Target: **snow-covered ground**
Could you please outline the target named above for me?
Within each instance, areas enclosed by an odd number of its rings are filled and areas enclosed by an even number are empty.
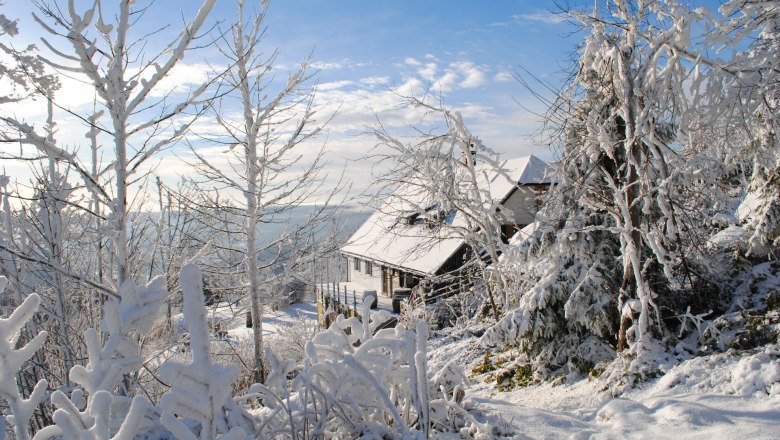
[[[252,329],[246,326],[248,305],[240,302],[231,304],[221,303],[211,306],[207,306],[207,320],[212,327],[215,323],[227,331],[228,337],[237,341],[252,340]],[[273,310],[267,307],[264,309],[263,324],[263,336],[271,336],[278,334],[280,326],[292,326],[296,324],[302,319],[317,320],[316,304],[310,301],[290,305],[289,307],[279,310]],[[182,314],[176,314],[172,319],[179,333],[187,333]]]
[[[284,326],[288,327],[298,324],[301,319],[317,320],[317,310],[316,305],[312,302],[300,302],[280,310],[275,310],[265,309],[263,319],[263,333],[264,337],[271,337],[278,334],[280,327]],[[238,326],[231,326],[228,335],[240,341],[248,341],[252,339],[252,328],[247,328],[245,323],[246,317],[245,311],[237,318],[240,323]]]
[[[600,381],[584,379],[573,384],[553,385],[548,383],[533,385],[507,392],[498,392],[494,383],[484,383],[485,374],[473,377],[467,395],[475,405],[487,414],[499,415],[508,426],[502,430],[511,438],[553,439],[562,438],[584,439],[589,438],[612,439],[639,438],[659,439],[666,438],[705,439],[780,439],[780,346],[775,345],[750,352],[731,352],[690,359],[672,368],[664,375],[614,398]],[[476,338],[467,336],[458,341],[448,338],[446,343],[434,342],[430,354],[432,364],[452,359],[453,353],[461,353],[463,365],[469,372],[480,360],[475,350]]]
[[[623,393],[620,397],[613,397],[601,381],[584,379],[570,384],[536,384],[506,392],[498,392],[494,383],[485,383],[485,375],[472,375],[470,370],[481,361],[476,336],[463,331],[461,336],[432,339],[429,354],[430,365],[442,364],[452,360],[455,352],[472,380],[466,395],[476,409],[488,416],[499,416],[503,422],[499,432],[509,438],[553,439],[562,438],[580,439],[673,438],[717,440],[722,439],[774,439],[780,437],[780,345],[772,345],[752,351],[734,351],[689,359],[672,368],[664,375]],[[316,304],[304,301],[279,311],[267,310],[264,319],[264,335],[271,339],[284,327],[300,324],[301,318],[316,320]],[[246,308],[224,304],[210,309],[209,320],[224,323],[230,340],[242,343],[251,343],[251,329],[245,326]]]

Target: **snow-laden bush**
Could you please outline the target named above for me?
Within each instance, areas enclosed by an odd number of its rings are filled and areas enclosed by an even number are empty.
[[[100,337],[95,328],[85,331],[89,359],[86,365],[71,368],[70,377],[78,386],[67,394],[61,390],[51,392],[51,403],[57,408],[53,416],[54,424],[39,430],[33,439],[42,440],[51,438],[117,440],[140,438],[170,439],[327,438],[427,438],[445,433],[479,439],[491,439],[491,427],[472,416],[464,399],[465,373],[453,362],[430,369],[427,363],[427,326],[420,321],[412,330],[402,326],[373,333],[378,323],[340,317],[328,330],[319,333],[306,345],[302,368],[291,359],[280,359],[269,350],[267,355],[273,368],[266,384],[253,384],[244,394],[233,398],[233,383],[240,373],[236,367],[219,365],[212,358],[200,268],[190,264],[181,269],[180,282],[184,296],[184,317],[190,336],[191,362],[165,362],[160,369],[159,378],[170,387],[156,405],[139,393],[135,375],[143,366],[138,340],[152,328],[167,295],[163,278],[157,278],[144,287],[127,280],[120,289],[120,299],[106,302]],[[9,381],[40,346],[47,335],[44,331],[20,348],[15,348],[19,330],[36,312],[40,299],[33,293],[6,319],[0,320],[0,391],[10,407],[10,420],[19,439],[30,439],[27,421],[44,396],[47,383],[41,380],[30,398],[23,399],[14,380]],[[287,377],[295,368],[301,371],[291,380]],[[7,283],[0,277],[0,288]]]
[[[233,438],[237,439],[246,437],[245,431],[239,426],[242,421],[240,413],[231,399],[232,384],[240,373],[236,366],[222,366],[213,362],[210,350],[209,332],[204,301],[202,273],[199,268],[189,263],[181,268],[180,281],[184,297],[184,317],[189,329],[192,361],[186,364],[176,363],[165,363],[160,370],[160,377],[171,386],[170,391],[163,396],[159,404],[163,412],[161,423],[179,439],[195,440],[197,438],[181,420],[177,418],[174,414],[197,421],[200,425],[200,439],[218,438],[217,433],[223,434],[220,438],[224,439]]]
[[[81,387],[74,390],[69,398],[64,392],[57,390],[52,393],[51,402],[58,408],[53,415],[54,425],[46,427],[36,434],[35,439],[47,439],[63,436],[70,439],[131,439],[150,425],[144,419],[151,405],[145,396],[130,397],[135,392],[133,376],[143,365],[139,343],[140,335],[148,333],[159,316],[161,308],[168,294],[163,277],[157,277],[145,286],[139,285],[132,281],[125,281],[118,292],[121,299],[107,302],[104,307],[104,318],[101,324],[101,332],[108,336],[103,343],[96,329],[87,329],[85,336],[89,360],[86,366],[77,365],[70,369],[70,379]]]
[[[750,356],[746,356],[739,360],[736,366],[731,373],[731,380],[729,384],[730,391],[738,395],[748,397],[758,394],[764,394],[775,395],[780,394],[780,360],[777,359],[778,354],[775,347],[774,354],[768,349],[764,351]]]
[[[614,357],[615,351],[609,344],[618,330],[617,299],[614,293],[619,287],[619,273],[613,262],[617,251],[617,242],[606,232],[589,229],[593,224],[605,221],[601,216],[585,219],[573,216],[559,224],[533,225],[520,232],[498,264],[500,269],[511,274],[508,286],[512,307],[499,322],[488,329],[482,338],[483,345],[503,347],[508,345],[520,348],[524,356],[513,361],[519,365],[530,364],[543,377],[563,367],[569,372],[587,372],[597,363]]]
[[[263,403],[253,413],[262,420],[261,433],[267,437],[284,434],[284,438],[426,438],[437,433],[459,433],[469,438],[491,438],[491,427],[479,423],[465,408],[463,388],[465,376],[459,366],[449,363],[437,371],[430,371],[426,361],[427,326],[419,322],[413,331],[400,325],[395,328],[381,330],[373,336],[370,322],[361,323],[358,319],[340,317],[329,329],[316,335],[307,345],[302,371],[290,381],[287,376],[295,366],[293,362],[279,359],[269,351],[268,357],[272,366],[272,372],[266,385],[255,384],[242,399],[246,402]]]

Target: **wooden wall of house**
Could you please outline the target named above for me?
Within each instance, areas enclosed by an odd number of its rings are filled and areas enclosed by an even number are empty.
[[[468,246],[464,244],[440,267],[436,274],[439,275],[452,272],[460,268],[466,261],[469,257],[470,254]]]
[[[423,278],[421,276],[412,274],[401,270],[388,267],[382,267],[383,278],[382,283],[382,289],[378,291],[387,296],[392,296],[394,289],[401,287],[407,287],[411,288],[417,286]]]

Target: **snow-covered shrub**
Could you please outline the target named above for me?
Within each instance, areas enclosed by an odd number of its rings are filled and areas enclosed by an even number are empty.
[[[75,365],[70,373],[71,379],[83,387],[86,392],[91,395],[101,390],[113,393],[122,380],[123,375],[130,374],[139,370],[143,364],[140,354],[139,337],[150,330],[159,316],[161,308],[167,296],[164,277],[157,277],[145,286],[141,286],[132,281],[127,281],[122,284],[119,293],[120,300],[108,301],[104,306],[104,318],[101,324],[101,331],[109,336],[102,345],[98,333],[95,329],[88,329],[85,334],[89,360],[86,366]],[[134,391],[128,388],[129,383],[123,383],[122,394],[130,394]]]
[[[413,331],[401,325],[372,334],[371,328],[374,322],[361,323],[357,318],[339,317],[328,330],[318,333],[307,345],[302,371],[288,383],[287,376],[295,364],[268,353],[273,367],[266,385],[255,384],[243,399],[247,401],[259,400],[264,406],[252,412],[262,420],[262,434],[268,436],[284,432],[291,437],[360,438],[386,438],[426,436],[444,432],[460,433],[472,438],[490,438],[491,428],[478,422],[464,407],[463,389],[465,376],[457,365],[450,363],[434,371],[428,369],[426,357],[428,331],[424,323],[419,323]]]
[[[731,373],[731,380],[729,386],[730,390],[735,394],[747,397],[757,394],[764,394],[775,395],[780,394],[780,359],[777,358],[780,354],[775,346],[775,350],[766,350],[750,356],[746,356],[741,359],[734,368]]]
[[[301,364],[304,358],[306,344],[320,331],[319,324],[316,319],[311,318],[299,314],[292,325],[281,325],[277,327],[277,334],[269,337],[268,344],[274,353],[280,358],[292,360],[297,364]]]
[[[88,356],[87,365],[75,365],[70,372],[70,379],[82,387],[73,391],[69,397],[57,389],[52,395],[52,403],[59,408],[53,414],[54,425],[44,428],[36,434],[36,439],[46,439],[61,436],[77,439],[120,439],[133,438],[139,432],[153,426],[155,422],[143,422],[150,404],[144,396],[131,397],[135,391],[133,376],[143,365],[139,343],[140,335],[148,333],[159,316],[162,305],[167,297],[164,278],[157,277],[143,287],[130,280],[124,282],[119,291],[120,299],[107,302],[104,306],[104,318],[101,324],[101,331],[108,336],[103,343],[96,329],[88,329],[85,333]]]
[[[529,363],[544,376],[564,367],[567,374],[572,370],[586,372],[597,363],[614,357],[614,348],[609,344],[614,340],[618,327],[616,291],[619,287],[619,273],[613,262],[617,253],[617,244],[611,235],[602,231],[593,230],[589,227],[607,220],[598,215],[588,219],[573,216],[559,224],[534,225],[520,232],[499,263],[511,277],[508,286],[512,307],[500,321],[487,330],[482,339],[483,345],[504,347],[508,345],[518,347],[525,356],[515,359],[513,365],[522,366]]]
[[[730,302],[724,313],[711,316],[699,326],[704,327],[699,342],[699,349],[704,353],[715,351],[724,351],[730,349],[747,350],[773,343],[777,343],[780,332],[780,312],[777,301],[780,296],[780,261],[770,261],[754,265],[743,262],[747,267],[732,271],[732,278],[727,285],[730,292]]]

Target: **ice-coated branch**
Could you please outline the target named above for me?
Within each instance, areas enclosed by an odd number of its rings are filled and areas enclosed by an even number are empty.
[[[34,293],[27,297],[21,305],[17,307],[8,318],[0,319],[0,379],[0,395],[9,405],[13,419],[14,430],[17,440],[28,440],[30,436],[27,426],[36,406],[42,401],[47,387],[47,380],[38,381],[29,398],[24,399],[19,390],[16,377],[19,370],[43,345],[48,335],[46,331],[41,332],[21,348],[15,348],[21,330],[36,312],[40,304],[40,297]],[[0,295],[4,290],[8,282],[4,276],[0,276]]]
[[[183,291],[184,305],[183,315],[189,331],[192,360],[189,364],[167,363],[160,368],[160,377],[171,385],[171,389],[161,398],[160,405],[164,411],[198,421],[201,425],[200,440],[216,439],[218,433],[237,435],[241,427],[228,427],[228,419],[225,414],[231,394],[233,382],[240,372],[236,366],[221,366],[212,362],[206,312],[203,296],[203,284],[201,270],[193,264],[187,264],[180,270],[180,285]],[[181,422],[170,415],[162,419],[163,424],[171,430],[182,431]]]
[[[159,316],[163,304],[167,298],[167,293],[165,279],[159,275],[145,286],[140,286],[131,281],[126,281],[120,288],[119,295],[121,299],[107,302],[104,307],[104,318],[102,324],[102,330],[109,335],[102,347],[96,330],[90,328],[85,332],[85,336],[89,361],[86,366],[77,365],[72,368],[70,374],[71,379],[85,388],[90,395],[102,390],[112,392],[122,379],[122,375],[136,371],[142,364],[142,359],[139,355],[140,349],[137,341],[130,333],[146,334]]]
[[[138,94],[128,103],[127,108],[128,115],[133,113],[138,106],[145,100],[147,96],[170,71],[178,62],[184,58],[185,52],[191,44],[210,13],[217,0],[205,0],[194,19],[188,24],[179,37],[178,45],[173,49],[166,63],[162,66],[157,66],[151,79],[147,80],[142,79],[141,82],[142,87]]]
[[[5,245],[0,242],[0,249],[20,259],[42,265],[50,269],[76,281],[96,289],[98,291],[110,297],[118,298],[117,293],[108,287],[88,279],[79,274],[74,273],[66,270],[45,260],[25,254]]]
[[[112,199],[108,194],[105,189],[87,169],[82,166],[75,154],[70,153],[54,144],[50,139],[35,132],[33,127],[9,117],[2,117],[1,119],[10,126],[17,130],[23,137],[14,140],[24,144],[28,144],[33,146],[48,157],[56,160],[65,162],[76,170],[90,190],[101,197],[102,201],[108,201]]]
[[[62,392],[58,390],[52,394],[51,401],[58,408],[53,415],[54,425],[45,428],[37,433],[32,440],[46,440],[59,437],[76,440],[133,440],[140,429],[144,427],[143,419],[150,404],[144,396],[138,396],[133,399],[127,413],[115,434],[111,435],[113,419],[116,415],[112,413],[117,398],[107,391],[101,390],[92,395],[86,408],[82,411]]]

